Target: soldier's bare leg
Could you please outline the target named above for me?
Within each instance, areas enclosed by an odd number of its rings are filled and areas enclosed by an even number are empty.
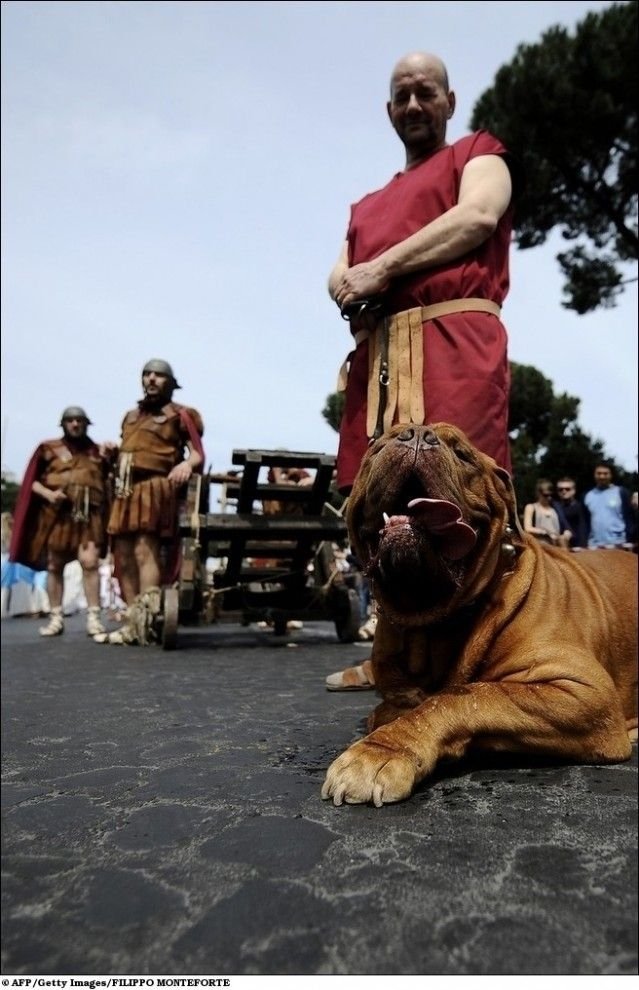
[[[160,586],[161,574],[160,539],[149,533],[142,533],[137,536],[135,543],[135,557],[139,579],[139,592],[141,593]]]
[[[64,622],[62,609],[63,589],[63,571],[68,557],[57,551],[49,550],[48,554],[47,567],[47,590],[50,606],[50,618],[47,625],[39,629],[40,636],[53,636],[62,634],[64,630]]]
[[[83,575],[83,584],[88,607],[87,612],[87,635],[94,636],[104,633],[105,629],[100,618],[100,597],[99,554],[98,549],[94,542],[90,542],[79,547],[78,554],[78,559],[82,567]]]
[[[99,586],[100,582],[99,573],[99,555],[98,550],[94,542],[90,542],[80,547],[78,551],[78,559],[82,567],[83,573],[83,584],[88,607],[99,608],[100,603],[99,594]]]
[[[136,539],[134,535],[129,536],[119,536],[114,539],[114,553],[118,578],[123,599],[128,606],[133,603],[140,590],[138,570],[134,549]]]

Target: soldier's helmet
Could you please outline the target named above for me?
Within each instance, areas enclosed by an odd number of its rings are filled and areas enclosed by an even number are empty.
[[[161,359],[152,359],[147,361],[142,370],[142,375],[152,371],[166,376],[171,380],[173,389],[177,389],[181,388],[174,375],[171,365],[167,362]]]
[[[92,424],[85,411],[81,406],[69,406],[64,409],[61,416],[60,425],[62,426],[64,422],[73,419],[81,419],[85,421],[86,425],[92,425]]]

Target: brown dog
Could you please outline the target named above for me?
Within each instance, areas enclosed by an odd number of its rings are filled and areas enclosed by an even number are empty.
[[[546,546],[521,532],[510,476],[471,444],[462,432],[446,423],[428,426],[397,426],[375,443],[364,458],[349,501],[348,520],[352,543],[372,582],[379,616],[372,657],[375,683],[384,700],[369,717],[369,735],[354,744],[330,765],[321,794],[336,804],[372,802],[376,805],[405,799],[441,760],[458,759],[471,748],[549,755],[579,762],[612,763],[628,759],[637,726],[636,630],[637,560],[634,554],[613,549],[574,553]]]

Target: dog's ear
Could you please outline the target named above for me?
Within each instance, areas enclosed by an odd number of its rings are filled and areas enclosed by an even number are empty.
[[[519,537],[524,538],[524,532],[518,516],[516,496],[511,476],[507,470],[495,464],[494,470],[494,474],[502,483],[506,490],[509,497],[509,504],[508,523],[513,530]]]

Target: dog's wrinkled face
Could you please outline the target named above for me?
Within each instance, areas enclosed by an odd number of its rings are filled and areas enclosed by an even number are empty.
[[[351,540],[373,583],[375,597],[389,619],[410,626],[440,619],[474,598],[489,581],[497,566],[503,535],[507,524],[517,529],[515,500],[509,476],[490,458],[478,451],[461,431],[447,424],[396,426],[372,445],[364,458],[349,501],[348,518]]]

